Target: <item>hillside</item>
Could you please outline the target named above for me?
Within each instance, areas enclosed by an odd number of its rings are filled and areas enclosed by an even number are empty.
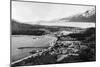
[[[12,20],[11,25],[12,36],[13,35],[42,35],[50,33],[59,31],[64,30],[70,31],[81,30],[81,28],[80,28],[76,27],[78,28],[74,27],[70,27],[58,26],[52,26],[38,25],[33,25],[21,23],[14,20]]]
[[[88,10],[81,14],[77,14],[73,16],[69,17],[65,18],[67,17],[61,19],[59,19],[63,21],[64,19],[64,21],[73,22],[96,22],[96,13],[95,9],[90,9],[92,10]]]
[[[41,35],[47,33],[49,33],[49,31],[44,29],[43,30],[44,26],[37,25],[33,25],[21,23],[16,21],[12,20],[11,26],[13,26],[11,28],[13,36],[14,35]]]

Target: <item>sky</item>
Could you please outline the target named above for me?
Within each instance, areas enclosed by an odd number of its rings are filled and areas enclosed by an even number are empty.
[[[12,8],[11,6],[12,10],[12,19],[22,22],[26,23],[31,22],[36,23],[34,22],[41,21],[50,21],[56,19],[58,19],[71,16],[76,14],[83,13],[88,10],[92,9],[94,7],[92,6],[87,6],[73,5],[57,4],[43,3],[29,2],[24,2],[16,1],[12,1]]]

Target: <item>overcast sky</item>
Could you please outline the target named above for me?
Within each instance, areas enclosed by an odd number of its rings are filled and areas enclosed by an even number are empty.
[[[93,8],[93,6],[84,6],[74,5],[70,5],[56,4],[41,3],[30,2],[26,2],[12,1],[12,19],[14,19],[21,22],[27,22],[25,23],[29,22],[40,21],[41,20],[48,21],[52,20],[66,17],[76,14],[86,12],[84,11],[89,10]]]

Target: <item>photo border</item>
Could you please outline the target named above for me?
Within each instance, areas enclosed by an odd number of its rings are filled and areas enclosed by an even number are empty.
[[[44,3],[44,4],[75,5],[75,6],[94,6],[95,7],[95,11],[96,11],[96,5],[87,5],[88,4],[58,3],[58,2],[43,2],[43,1],[24,1],[24,0],[10,0],[10,66],[11,66],[11,61],[12,59],[11,59],[12,52],[11,51],[13,50],[11,48],[12,47],[12,38],[11,38],[12,36],[11,35],[12,35],[12,30],[11,29],[12,29],[11,21],[12,21],[12,1],[15,1],[15,2],[31,2],[31,3]],[[96,48],[95,48],[95,61],[86,61],[86,62],[96,62]],[[96,37],[96,22],[95,22],[95,37]],[[84,63],[84,62],[74,62],[74,63]],[[53,64],[44,64],[44,65],[53,65]],[[40,65],[32,65],[32,66],[40,66]],[[60,63],[60,64],[66,64],[66,63]],[[95,44],[96,44],[96,41],[95,41]],[[70,64],[68,63],[68,64]],[[96,40],[96,39],[95,39]],[[96,45],[95,46],[96,46]]]

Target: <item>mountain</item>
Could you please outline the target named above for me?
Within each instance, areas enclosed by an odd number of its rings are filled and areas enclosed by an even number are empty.
[[[47,33],[49,33],[49,31],[44,29],[44,26],[37,25],[33,25],[21,23],[14,20],[12,20],[11,25],[11,30],[13,35],[41,35]]]
[[[95,9],[90,9],[92,10],[88,10],[81,14],[77,14],[73,16],[69,17],[65,18],[67,17],[60,19],[62,21],[75,22],[96,22],[96,13]]]
[[[28,29],[32,28],[34,26],[27,24],[17,22],[19,21],[12,20],[11,23],[11,27],[12,31],[16,31],[14,30],[18,31]]]
[[[66,30],[67,31],[81,30],[82,30],[82,28],[74,27],[58,26],[52,26],[42,25],[38,25],[34,24],[36,25],[22,23],[14,20],[12,20],[11,25],[12,36],[13,35],[43,35],[49,33],[60,31]]]

